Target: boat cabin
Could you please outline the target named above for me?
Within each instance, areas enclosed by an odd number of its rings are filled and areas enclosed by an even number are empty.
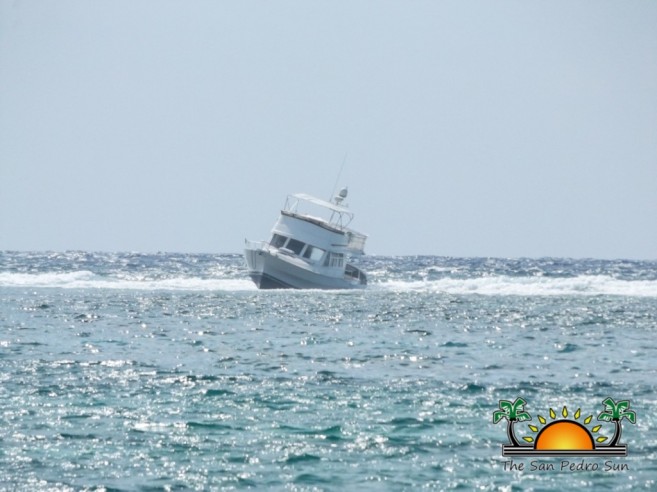
[[[345,207],[304,194],[289,195],[278,219],[272,230],[272,236],[269,245],[284,253],[294,255],[320,266],[344,268],[345,254],[363,254],[367,236],[352,230],[347,227],[353,218],[353,213]]]

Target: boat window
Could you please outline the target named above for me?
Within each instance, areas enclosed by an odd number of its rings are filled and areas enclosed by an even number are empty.
[[[325,252],[323,249],[309,245],[308,245],[302,256],[309,259],[313,261],[320,261],[322,258]]]
[[[285,243],[287,239],[287,237],[278,234],[274,234],[270,243],[272,247],[278,248],[282,248]]]
[[[303,249],[305,245],[306,244],[302,242],[294,239],[290,239],[288,242],[286,247],[292,251],[296,254],[299,255]]]
[[[343,267],[343,262],[344,258],[343,253],[335,253],[331,252],[327,257],[326,261],[325,262],[325,266],[336,267]]]

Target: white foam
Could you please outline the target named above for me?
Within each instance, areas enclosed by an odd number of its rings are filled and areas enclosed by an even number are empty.
[[[441,292],[453,294],[466,294],[522,296],[556,296],[579,295],[587,296],[608,295],[639,297],[657,297],[657,281],[635,280],[620,280],[609,276],[599,275],[586,275],[571,278],[494,276],[468,279],[445,278],[432,281],[389,281],[378,284],[382,288],[397,291]]]
[[[571,278],[493,276],[467,279],[447,278],[429,281],[390,280],[370,283],[370,289],[377,290],[428,292],[443,293],[463,295],[468,294],[514,296],[563,296],[580,295],[584,296],[607,295],[638,297],[657,297],[657,281],[649,280],[622,280],[603,275],[585,275]],[[88,271],[77,271],[68,273],[42,273],[38,274],[18,273],[0,273],[0,287],[87,289],[192,291],[254,291],[256,287],[251,280],[244,278],[211,278],[177,277],[159,279],[101,276]]]
[[[45,273],[37,274],[15,273],[0,273],[0,287],[56,288],[75,289],[104,289],[127,290],[160,290],[183,291],[231,291],[256,290],[255,285],[249,279],[229,278],[204,278],[177,277],[162,279],[121,278],[100,276],[88,271],[78,271],[67,273]]]

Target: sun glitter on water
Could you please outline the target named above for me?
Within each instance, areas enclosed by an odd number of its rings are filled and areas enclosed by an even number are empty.
[[[533,433],[537,433],[536,438],[529,436],[523,437],[524,442],[534,443],[534,449],[541,450],[595,450],[596,443],[601,443],[609,439],[601,435],[594,439],[594,435],[600,431],[601,425],[596,425],[589,430],[585,425],[589,425],[593,418],[591,414],[584,419],[583,424],[578,422],[581,415],[581,410],[577,409],[573,416],[575,420],[567,419],[569,414],[566,405],[562,410],[561,414],[565,420],[554,420],[558,417],[556,413],[551,407],[549,410],[550,419],[554,421],[548,423],[546,418],[540,415],[536,416],[543,426],[542,428],[532,425],[527,425]]]

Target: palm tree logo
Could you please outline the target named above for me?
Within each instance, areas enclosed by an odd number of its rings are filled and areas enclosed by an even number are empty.
[[[622,432],[621,422],[624,418],[634,425],[636,421],[636,413],[629,409],[630,405],[629,399],[617,402],[611,398],[607,398],[603,401],[604,409],[598,416],[598,421],[614,423],[614,434],[607,444],[608,438],[600,433],[602,425],[589,426],[593,419],[593,415],[584,416],[579,408],[571,415],[566,405],[558,414],[552,407],[548,411],[549,419],[539,414],[537,418],[542,427],[528,424],[529,434],[522,437],[523,444],[517,439],[514,427],[516,423],[533,419],[524,409],[526,401],[518,397],[514,402],[499,400],[499,409],[493,413],[493,423],[496,424],[503,419],[507,419],[507,435],[509,443],[502,446],[502,456],[627,456],[627,445],[619,443]]]
[[[512,404],[510,401],[504,400],[499,400],[499,410],[495,411],[493,415],[493,423],[496,424],[503,418],[507,420],[507,435],[511,446],[518,447],[520,445],[515,435],[514,428],[515,423],[525,421],[531,420],[530,414],[524,411],[525,400],[519,397]]]
[[[635,424],[636,422],[636,414],[633,410],[629,410],[630,403],[628,400],[620,401],[617,403],[611,398],[607,398],[602,402],[606,409],[597,416],[598,420],[608,422],[613,421],[615,426],[614,430],[614,434],[608,446],[617,446],[622,433],[622,428],[620,423],[623,419],[627,419],[630,423]]]

